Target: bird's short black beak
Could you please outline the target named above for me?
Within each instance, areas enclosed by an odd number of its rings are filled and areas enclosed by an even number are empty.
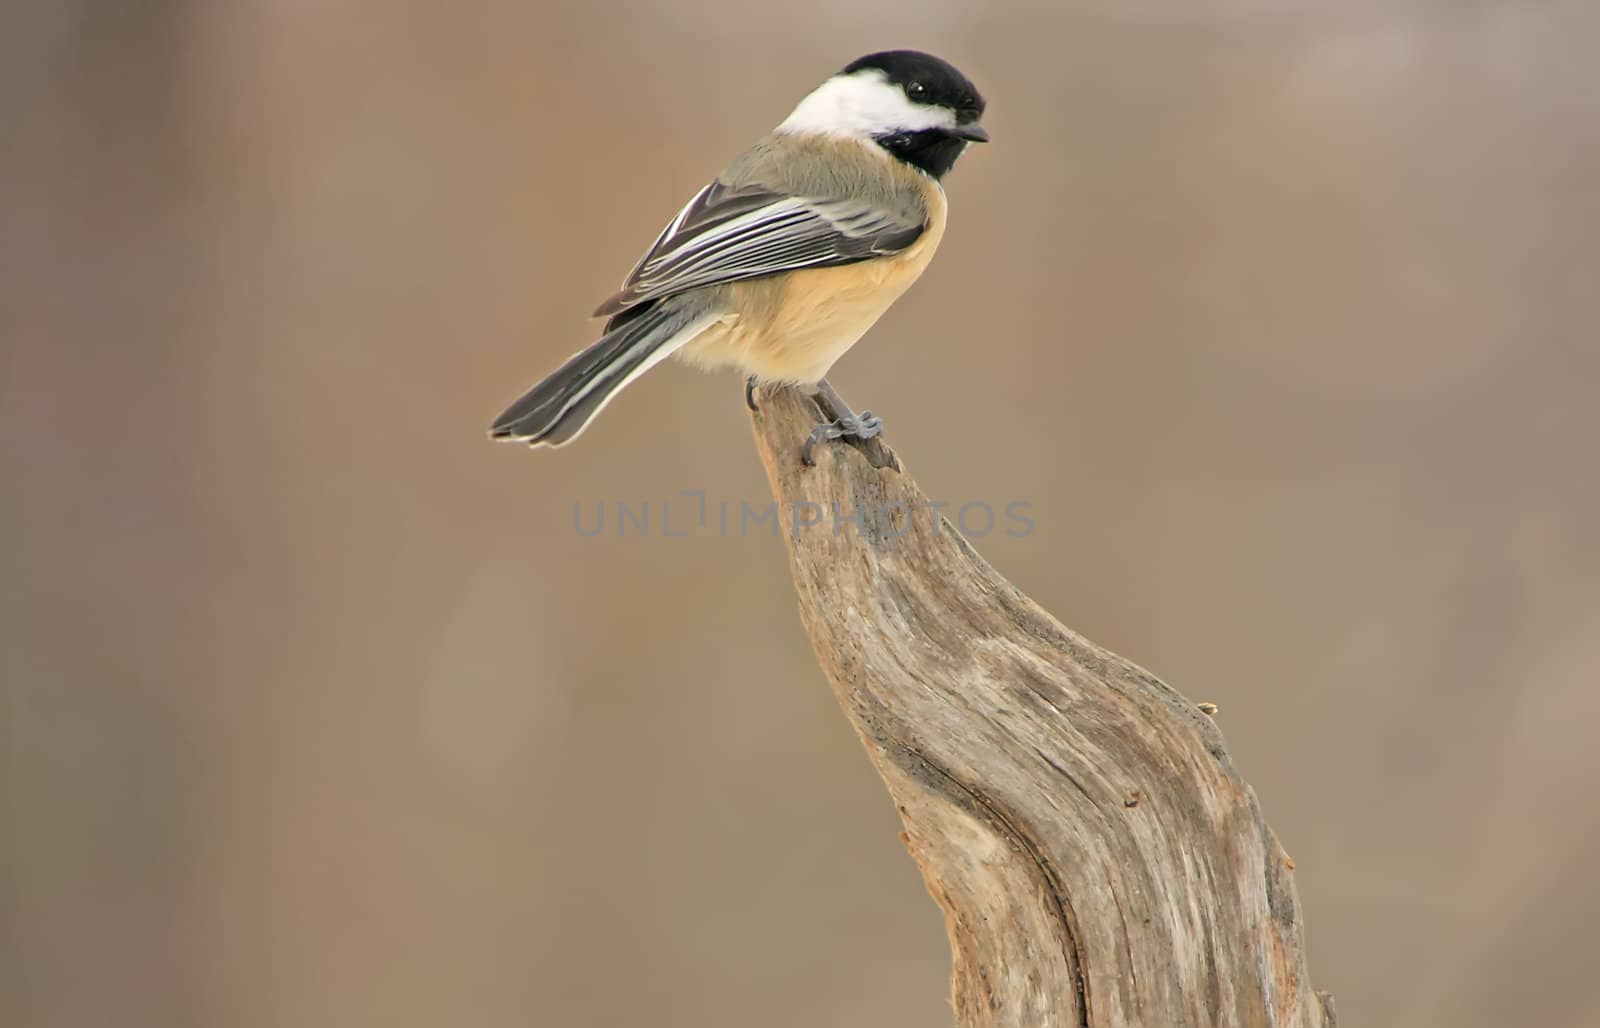
[[[990,136],[988,132],[982,125],[975,123],[971,123],[957,126],[953,134],[958,138],[972,142],[990,142]]]

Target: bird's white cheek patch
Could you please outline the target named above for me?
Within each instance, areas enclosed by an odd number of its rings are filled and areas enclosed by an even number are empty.
[[[815,134],[848,138],[866,138],[892,132],[913,132],[933,128],[954,128],[955,113],[947,108],[912,103],[899,86],[889,83],[881,71],[871,70],[845,76],[835,76],[807,96],[778,128],[779,132]]]

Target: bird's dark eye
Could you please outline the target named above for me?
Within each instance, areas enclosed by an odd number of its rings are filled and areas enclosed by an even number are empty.
[[[909,82],[905,88],[909,97],[920,100],[926,96],[927,92],[926,86],[919,82]]]

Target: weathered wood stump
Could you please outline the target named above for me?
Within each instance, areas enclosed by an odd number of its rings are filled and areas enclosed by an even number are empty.
[[[952,1003],[963,1028],[1069,1028],[1073,1026],[1333,1026],[1332,997],[1312,990],[1291,862],[1266,824],[1253,791],[1235,770],[1212,717],[1150,673],[1070,631],[994,571],[936,510],[884,444],[822,444],[814,468],[801,465],[800,445],[823,416],[818,401],[791,389],[760,390],[753,420],[756,441],[783,518],[802,617],[822,667],[901,814],[906,845],[945,916],[953,957]]]

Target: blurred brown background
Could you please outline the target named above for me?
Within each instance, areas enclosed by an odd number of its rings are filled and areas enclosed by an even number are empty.
[[[736,380],[665,366],[627,392],[575,448],[535,454],[486,442],[487,420],[591,335],[586,317],[681,201],[828,73],[869,49],[913,45],[949,56],[985,88],[995,140],[955,170],[946,248],[923,281],[835,371],[845,395],[886,415],[891,440],[928,491],[955,502],[1032,503],[1033,534],[980,540],[985,555],[1061,619],[1220,708],[1231,749],[1297,864],[1315,975],[1352,1025],[1594,1026],[1600,691],[1600,486],[1596,269],[1600,254],[1600,20],[1592,3],[1194,0],[770,5],[274,2],[134,4],[10,0],[0,18],[0,271],[0,581],[5,836],[0,839],[0,1021],[29,1028],[144,1025],[931,1026],[949,1024],[943,928],[896,836],[897,820],[809,655],[778,540],[694,527],[694,500],[767,502]],[[621,500],[653,506],[652,533],[580,538],[572,514]]]

